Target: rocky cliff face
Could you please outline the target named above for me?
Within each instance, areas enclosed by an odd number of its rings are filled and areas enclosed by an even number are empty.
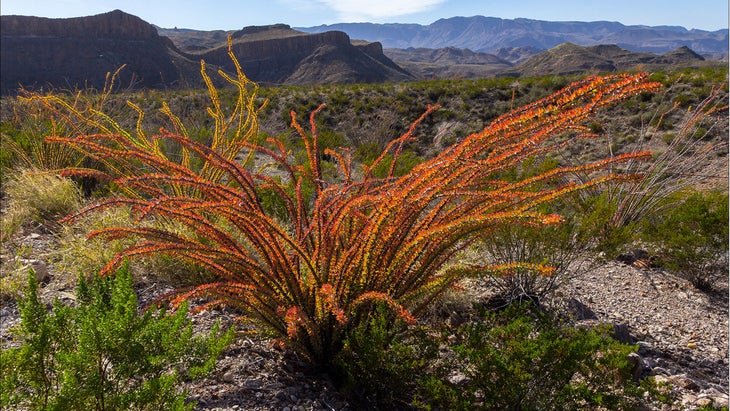
[[[247,76],[257,82],[281,84],[310,84],[395,81],[412,78],[409,74],[385,56],[379,43],[373,43],[360,46],[353,45],[348,35],[342,32],[334,31],[315,34],[307,34],[295,31],[284,25],[248,27],[232,35],[233,43],[233,51]],[[227,54],[227,45],[189,57],[197,56],[208,63],[220,66],[227,70],[233,70],[232,64]],[[270,38],[266,38],[267,31],[271,32]]]
[[[180,68],[171,55],[176,49],[169,40],[159,36],[153,26],[136,17],[117,10],[96,16],[64,19],[52,19],[23,16],[2,16],[0,22],[2,47],[0,51],[0,88],[3,94],[15,92],[20,86],[32,89],[47,87],[72,89],[89,87],[99,89],[104,87],[107,72],[113,72],[125,64],[118,80],[121,87],[135,87],[158,88],[180,83],[182,79]]]
[[[44,18],[29,16],[2,16],[2,25],[0,25],[0,35],[5,36],[62,37],[87,37],[124,39],[128,40],[153,39],[159,37],[154,27],[138,17],[123,12],[119,10],[114,11],[94,16],[59,19]]]

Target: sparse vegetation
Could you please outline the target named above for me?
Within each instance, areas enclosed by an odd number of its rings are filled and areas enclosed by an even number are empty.
[[[728,255],[728,195],[716,192],[692,192],[688,193],[678,193],[666,199],[667,209],[663,212],[644,222],[642,238],[655,248],[654,252],[658,257],[656,264],[673,271],[686,278],[695,286],[704,290],[711,290],[719,277],[727,275]]]
[[[208,81],[211,104],[206,116],[202,91],[143,92],[123,95],[106,94],[102,100],[31,94],[19,104],[40,109],[37,122],[3,115],[3,151],[12,145],[12,155],[3,155],[3,243],[13,239],[18,226],[31,220],[46,224],[80,205],[80,190],[69,179],[34,170],[66,167],[96,204],[69,218],[56,245],[56,270],[70,277],[102,270],[109,275],[128,257],[149,257],[150,264],[135,266],[177,285],[186,285],[169,302],[183,308],[173,317],[182,322],[185,300],[207,297],[210,308],[224,302],[236,308],[321,369],[345,378],[345,390],[366,405],[461,409],[477,403],[488,409],[503,408],[527,397],[534,406],[630,408],[642,386],[626,376],[629,348],[606,337],[604,330],[587,331],[556,322],[548,313],[515,308],[514,301],[539,301],[571,279],[570,265],[599,250],[608,258],[638,244],[649,249],[663,267],[680,272],[702,289],[712,286],[716,266],[727,264],[727,194],[684,194],[684,188],[713,180],[699,176],[692,162],[717,155],[726,143],[727,68],[652,74],[668,88],[658,98],[644,74],[587,78],[561,77],[440,80],[397,84],[259,88],[240,73],[226,78],[235,88],[218,90]],[[485,278],[508,308],[501,314],[480,313],[464,326],[409,325],[460,278]],[[19,389],[19,380],[4,379],[3,401],[48,402],[67,394],[43,388]],[[178,405],[189,406],[166,378],[179,375],[164,374],[158,393]],[[32,145],[75,154],[62,161],[40,161],[51,155],[29,155]],[[46,317],[49,328],[64,321],[71,309],[58,306]],[[479,263],[459,260],[464,249],[481,253]],[[71,349],[64,337],[55,333],[55,351]],[[132,115],[121,110],[125,98],[134,101]],[[307,131],[297,119],[314,111]],[[78,152],[93,154],[95,162],[79,162]],[[61,378],[46,370],[29,379]],[[99,290],[118,280],[91,280]],[[619,101],[609,118],[600,108]],[[428,104],[446,106],[440,111],[421,112]],[[3,363],[18,352],[3,347]],[[139,358],[120,358],[121,370]],[[493,392],[491,387],[506,384],[515,389]],[[635,152],[658,148],[653,157]],[[51,133],[53,145],[38,138]],[[292,123],[294,131],[285,129],[280,120]],[[705,85],[710,81],[722,84],[713,90]],[[40,181],[42,190],[25,189]],[[21,304],[31,304],[31,289]],[[447,367],[456,358],[461,369]],[[135,384],[140,375],[124,376]],[[596,381],[596,375],[617,377]],[[579,372],[583,380],[567,379]],[[550,383],[535,381],[542,374]],[[3,297],[16,298],[17,290]]]
[[[317,108],[310,116],[310,133],[306,132],[292,112],[292,125],[305,145],[306,162],[292,165],[282,142],[271,138],[260,144],[255,102],[256,89],[239,69],[237,79],[221,74],[240,91],[231,114],[224,112],[216,88],[207,80],[213,106],[208,111],[217,120],[210,147],[190,139],[180,119],[166,110],[175,132],[165,131],[150,137],[138,126],[134,135],[106,116],[101,134],[48,138],[89,153],[118,173],[113,182],[131,196],[106,199],[65,220],[72,221],[97,210],[118,206],[131,207],[137,222],[166,218],[187,227],[187,233],[179,234],[166,227],[141,225],[101,228],[89,236],[112,239],[136,236],[145,239],[117,254],[101,272],[108,275],[125,257],[168,254],[202,265],[214,275],[217,281],[178,293],[175,304],[198,295],[240,308],[286,341],[288,346],[306,356],[316,366],[327,367],[341,349],[346,332],[365,320],[373,302],[383,302],[408,321],[458,278],[478,272],[498,272],[505,276],[524,268],[548,275],[552,269],[540,263],[500,261],[475,269],[457,266],[441,271],[455,254],[480,236],[507,225],[541,226],[559,223],[559,216],[538,211],[539,206],[567,194],[622,177],[617,174],[599,174],[605,168],[647,157],[645,152],[630,153],[580,166],[551,168],[511,180],[502,178],[503,173],[528,158],[552,152],[561,145],[551,140],[562,133],[573,133],[576,139],[590,131],[581,125],[595,111],[621,99],[657,87],[642,74],[587,78],[535,103],[501,116],[484,129],[407,172],[396,167],[406,143],[414,140],[413,130],[436,106],[432,106],[399,138],[391,142],[373,162],[363,166],[362,176],[355,179],[350,153],[324,149],[335,161],[339,179],[330,182],[325,175],[315,116],[324,106]],[[284,203],[288,218],[281,222],[267,215],[258,194],[261,189],[271,190]],[[31,96],[66,117],[92,126],[97,120],[69,106],[59,106],[55,97]],[[257,155],[267,155],[288,177],[279,181],[246,166]],[[598,173],[584,183],[561,183],[559,179],[577,172]],[[181,145],[183,158],[172,157],[160,148],[159,140]],[[88,169],[67,169],[66,174],[88,176]],[[233,160],[243,149],[243,165]]]

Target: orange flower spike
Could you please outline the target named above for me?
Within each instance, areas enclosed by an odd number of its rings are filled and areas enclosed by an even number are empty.
[[[319,291],[319,293],[324,303],[324,307],[326,311],[334,315],[336,319],[340,323],[346,323],[346,316],[344,311],[340,309],[335,299],[334,289],[331,284],[324,284]]]
[[[297,337],[299,330],[299,326],[303,321],[300,311],[297,307],[292,307],[287,310],[286,311],[284,319],[286,326],[288,338],[294,339]]]

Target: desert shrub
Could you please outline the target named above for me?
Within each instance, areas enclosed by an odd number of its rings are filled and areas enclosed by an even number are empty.
[[[56,300],[50,313],[39,299],[36,277],[31,271],[25,297],[19,300],[21,323],[15,331],[15,341],[21,345],[4,348],[0,354],[2,373],[0,380],[0,404],[4,410],[19,406],[40,410],[111,410],[192,409],[194,404],[186,403],[186,393],[178,388],[183,379],[201,377],[212,370],[217,358],[233,337],[233,328],[223,333],[218,324],[206,335],[193,335],[191,320],[187,319],[187,305],[182,305],[175,314],[150,309],[140,316],[129,272],[124,266],[114,276],[104,279],[97,278],[89,283],[81,276],[76,291],[76,307],[66,306]]]
[[[422,162],[421,158],[411,151],[403,151],[395,164],[392,172],[392,176],[402,176],[406,174],[416,166]],[[389,175],[391,168],[394,163],[392,155],[386,155],[372,170],[373,176],[377,178],[384,178]]]
[[[447,367],[447,379],[431,375],[420,379],[417,403],[428,409],[445,409],[458,410],[475,409],[492,410],[635,409],[643,391],[632,377],[632,367],[627,356],[637,348],[620,343],[609,336],[612,331],[608,328],[583,329],[561,324],[548,313],[535,310],[532,304],[515,304],[500,312],[485,312],[476,320],[448,332],[451,342],[452,355],[441,365]]]
[[[13,118],[8,121],[3,121],[0,130],[0,168],[7,170],[18,168],[36,168],[42,170],[55,170],[61,168],[80,164],[83,157],[71,148],[45,142],[44,135],[51,133],[60,134],[65,131],[57,127],[57,123],[50,121],[47,114],[44,119],[38,107],[32,107],[21,101],[15,101],[10,103],[15,111]]]
[[[641,237],[652,246],[658,258],[656,263],[686,278],[699,289],[710,290],[718,278],[727,274],[728,251],[728,195],[717,192],[693,192],[687,193],[677,193],[666,200],[673,205],[646,221]]]
[[[358,323],[357,327],[349,331],[345,339],[343,349],[337,355],[334,362],[336,380],[341,382],[339,389],[361,408],[374,409],[403,409],[409,405],[417,387],[417,379],[433,371],[435,361],[438,356],[438,342],[426,327],[410,327],[396,316],[387,306],[379,304],[367,315],[367,319]]]
[[[595,192],[594,196],[586,196],[575,202],[576,212],[572,221],[578,228],[583,240],[582,245],[587,249],[596,253],[604,258],[613,259],[623,252],[637,240],[637,234],[640,230],[638,222],[626,221],[619,225],[612,224],[612,220],[618,212],[619,205],[610,192]]]
[[[515,303],[500,311],[482,311],[464,324],[439,331],[425,327],[408,327],[392,318],[392,313],[378,308],[373,316],[348,333],[345,346],[335,361],[344,375],[345,391],[356,405],[369,409],[414,409],[484,410],[635,409],[645,400],[650,401],[656,393],[651,381],[634,381],[632,364],[627,357],[636,347],[620,343],[610,337],[611,327],[576,328],[547,312],[538,310],[530,303]]]
[[[493,121],[488,127],[397,177],[398,163],[419,122],[438,107],[430,107],[401,137],[391,141],[374,161],[358,171],[348,151],[324,150],[337,166],[338,178],[331,181],[324,176],[315,116],[325,107],[321,106],[311,113],[307,132],[292,112],[292,125],[305,144],[306,162],[293,164],[283,142],[271,138],[259,144],[256,99],[257,86],[248,80],[237,65],[237,78],[218,72],[240,92],[234,108],[223,107],[203,65],[202,72],[212,98],[209,113],[215,121],[211,145],[203,145],[189,138],[180,119],[167,110],[172,127],[150,137],[139,126],[136,132],[105,132],[69,138],[51,136],[47,139],[70,145],[117,165],[118,175],[109,175],[126,195],[105,200],[67,218],[69,222],[100,209],[121,206],[131,207],[137,222],[160,218],[175,220],[196,235],[179,234],[164,228],[135,225],[99,229],[88,236],[112,239],[132,236],[140,241],[120,252],[102,271],[109,274],[123,259],[165,253],[200,264],[216,276],[216,281],[195,288],[181,290],[172,300],[173,305],[198,295],[212,298],[212,302],[236,305],[318,366],[328,366],[342,347],[346,334],[367,318],[356,314],[375,302],[385,303],[405,321],[424,311],[431,301],[462,276],[474,271],[469,267],[446,266],[458,252],[486,233],[505,225],[546,225],[560,223],[559,216],[538,211],[538,207],[570,193],[622,177],[601,171],[623,162],[649,158],[648,152],[637,152],[575,167],[559,167],[520,181],[500,181],[499,174],[532,157],[544,156],[574,140],[555,140],[556,136],[589,137],[592,133],[582,125],[595,111],[636,93],[655,89],[658,85],[646,82],[646,74],[587,77],[544,99],[515,110]],[[261,189],[275,193],[285,203],[286,219],[272,218],[261,203]],[[270,158],[288,176],[279,180],[252,167],[251,160],[256,154]],[[184,148],[182,158],[168,158],[156,145],[160,139],[174,140]],[[546,185],[580,170],[593,175],[588,181]],[[73,121],[94,123],[88,114],[73,110],[64,117]],[[372,172],[388,158],[391,164],[382,179]],[[482,268],[494,271],[514,270],[515,263]],[[108,131],[122,128],[105,116]],[[192,170],[192,157],[200,159],[202,167]],[[66,170],[70,174],[87,174],[90,170]],[[50,98],[45,102],[60,111]],[[311,186],[311,198],[303,196]]]
[[[709,132],[716,128],[727,107],[721,105],[726,96],[716,86],[710,95],[690,111],[685,114],[675,127],[671,140],[665,139],[668,145],[667,149],[653,157],[650,162],[629,161],[623,165],[623,172],[636,175],[632,183],[628,184],[624,181],[617,184],[609,183],[605,190],[586,192],[583,202],[585,212],[588,217],[586,221],[593,226],[598,240],[597,249],[606,252],[607,257],[614,257],[630,247],[638,240],[643,222],[652,220],[670,206],[673,195],[690,187],[702,185],[714,177],[702,171],[706,163],[725,147],[727,143],[710,144],[694,137],[698,126]],[[666,112],[655,114],[657,124],[677,108],[677,105]],[[647,139],[639,139],[629,150],[642,150]]]
[[[7,106],[0,127],[0,166],[3,170],[16,169],[35,169],[43,171],[55,171],[66,167],[97,166],[92,159],[87,158],[72,147],[50,143],[43,138],[49,134],[66,136],[82,134],[97,130],[94,125],[84,123],[60,121],[56,115],[43,100],[32,98],[38,94],[20,89],[20,98],[6,99],[3,103]],[[112,73],[107,73],[105,85],[102,90],[86,89],[73,91],[61,89],[49,92],[46,96],[53,99],[60,106],[75,110],[94,110],[112,115],[117,113],[125,104],[123,100],[112,98],[112,92],[123,67]],[[97,182],[90,180],[84,180],[80,182],[87,185],[84,189],[92,190]],[[10,173],[4,172],[3,176]]]
[[[494,295],[492,303],[498,305],[508,305],[516,301],[531,301],[538,304],[547,296],[567,283],[575,275],[579,274],[581,269],[587,269],[586,254],[589,242],[579,232],[579,228],[571,218],[562,224],[544,227],[534,227],[515,225],[505,225],[494,230],[490,235],[482,237],[478,245],[482,258],[494,264],[512,264],[515,268],[507,272],[485,272],[484,280]],[[552,267],[552,271],[548,276],[538,268],[545,266]]]
[[[664,143],[668,145],[670,145],[672,142],[676,137],[677,136],[673,133],[669,132],[667,133],[663,133],[661,138]]]
[[[585,200],[571,194],[539,209],[546,213],[559,211],[564,220],[561,224],[545,226],[503,225],[481,237],[475,245],[481,259],[490,265],[507,264],[514,266],[512,270],[497,272],[485,271],[483,277],[488,287],[493,293],[493,303],[497,305],[507,305],[515,301],[528,300],[539,304],[545,297],[568,282],[575,275],[588,268],[589,264],[586,253],[593,247],[595,232],[587,218],[586,211],[591,210],[595,213],[596,208],[575,203]],[[504,173],[501,178],[511,181],[519,181],[541,175],[559,167],[559,161],[551,157],[542,159],[528,158],[519,166]],[[545,190],[556,187],[560,183],[548,182],[538,189]],[[553,271],[548,275],[541,269],[548,265]],[[587,199],[594,203],[596,199]]]

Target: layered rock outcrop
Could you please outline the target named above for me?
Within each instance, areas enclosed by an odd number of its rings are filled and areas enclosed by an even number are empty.
[[[286,24],[260,27],[248,27],[232,34],[233,44],[233,51],[247,76],[258,82],[280,84],[311,84],[334,83],[373,82],[404,80],[411,78],[410,74],[395,64],[383,54],[382,46],[377,42],[363,45],[353,45],[348,35],[342,32],[334,31],[315,34],[306,34],[292,30],[284,36],[281,29],[287,29]],[[227,70],[233,69],[227,50],[227,46],[221,46],[198,55],[207,62],[220,66]],[[266,38],[267,30],[275,34],[279,38]]]
[[[131,39],[152,39],[158,37],[156,29],[140,18],[126,13],[120,10],[116,10],[95,16],[56,19],[27,16],[2,16],[2,25],[0,25],[0,35],[5,36],[56,37],[86,37]]]
[[[122,87],[161,88],[180,83],[183,75],[170,54],[175,52],[175,47],[168,39],[158,36],[155,27],[136,17],[117,10],[96,16],[62,19],[53,19],[24,16],[2,16],[0,22],[2,47],[0,51],[0,87],[3,94],[15,92],[19,87],[34,89],[45,87],[69,89],[86,88],[104,88],[107,73],[113,72],[125,64],[117,83]]]

